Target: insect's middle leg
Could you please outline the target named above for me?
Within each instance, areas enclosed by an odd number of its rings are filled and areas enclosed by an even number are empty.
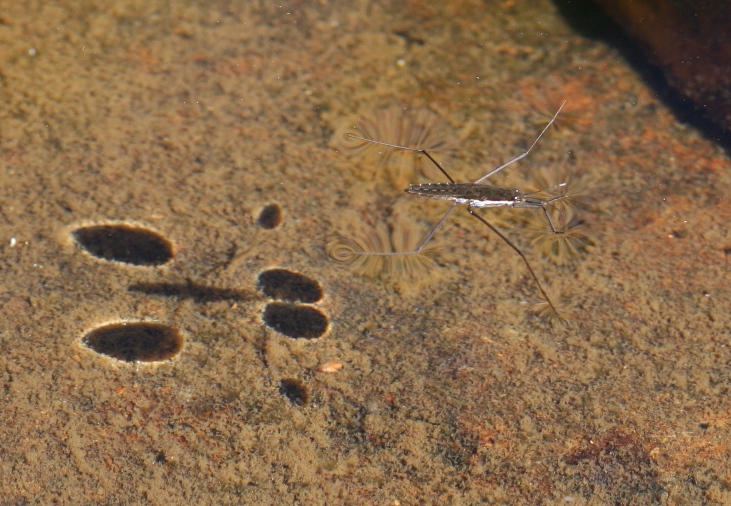
[[[555,121],[562,108],[565,106],[566,101],[564,101],[552,118],[525,152],[517,156],[486,174],[475,181],[473,183],[478,184],[494,175],[507,167],[529,155],[531,151],[549,128]]]
[[[421,241],[417,247],[414,250],[405,252],[366,252],[368,251],[353,252],[351,253],[363,256],[396,256],[415,255],[419,254],[442,226],[448,217],[456,207],[457,203],[452,203],[451,207],[447,211],[437,223],[432,228]]]

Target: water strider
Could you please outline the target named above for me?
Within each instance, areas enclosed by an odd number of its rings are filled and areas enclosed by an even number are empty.
[[[396,145],[347,134],[348,137],[371,143],[398,149],[413,151],[425,155],[441,172],[450,181],[446,183],[411,184],[405,191],[412,194],[436,199],[452,201],[452,205],[412,252],[378,252],[352,251],[354,255],[381,256],[418,255],[440,228],[457,205],[462,204],[467,205],[468,212],[488,227],[519,254],[546,301],[555,315],[561,318],[556,308],[544,289],[523,252],[492,224],[475,212],[475,208],[505,207],[535,209],[542,209],[553,233],[561,233],[556,229],[547,209],[553,202],[567,197],[563,196],[555,197],[547,200],[534,196],[530,193],[524,193],[517,189],[511,189],[481,183],[512,164],[526,157],[555,120],[566,102],[564,101],[551,119],[528,149],[523,153],[489,172],[472,183],[457,183],[441,165],[424,149]],[[564,187],[564,183],[556,187]]]

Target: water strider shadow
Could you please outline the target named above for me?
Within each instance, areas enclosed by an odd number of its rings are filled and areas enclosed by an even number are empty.
[[[175,297],[179,299],[191,299],[198,302],[235,301],[239,302],[257,300],[261,297],[254,291],[241,290],[226,288],[220,288],[203,285],[189,280],[185,283],[137,283],[129,286],[128,290],[134,292],[140,292],[149,295],[159,295],[167,297]]]

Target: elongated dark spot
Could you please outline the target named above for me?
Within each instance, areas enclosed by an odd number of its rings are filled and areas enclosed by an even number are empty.
[[[297,301],[309,303],[313,303],[322,299],[323,295],[323,290],[319,283],[315,280],[309,277],[299,273],[284,269],[271,269],[260,273],[258,280],[258,287],[265,295],[273,299],[283,300],[292,302]]]
[[[171,359],[181,351],[184,341],[183,336],[175,329],[164,324],[149,322],[121,322],[102,326],[91,331],[82,338],[82,343],[89,348],[97,353],[126,362],[153,362]]]
[[[73,239],[91,255],[100,259],[114,261],[143,266],[150,266],[161,265],[173,259],[173,250],[172,243],[158,233],[143,227],[124,224],[109,224],[83,227],[77,229],[72,232]]]
[[[321,337],[327,330],[328,326],[328,319],[322,312],[317,309],[310,306],[277,302],[274,302],[267,305],[262,316],[264,323],[271,328],[284,335],[291,338],[302,338],[309,339]]]

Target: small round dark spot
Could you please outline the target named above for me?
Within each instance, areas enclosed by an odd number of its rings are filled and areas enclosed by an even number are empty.
[[[164,464],[167,462],[167,458],[164,452],[160,451],[155,453],[154,463],[159,464]]]
[[[262,317],[265,324],[276,331],[288,337],[295,338],[304,338],[308,339],[317,338],[324,334],[327,330],[328,326],[328,319],[322,312],[315,308],[303,305],[275,302],[267,305],[265,309]]]
[[[279,388],[279,392],[289,400],[293,404],[299,406],[305,406],[309,401],[309,391],[306,385],[300,380],[292,378],[288,378],[280,381]]]
[[[699,423],[698,426],[703,430],[707,430],[709,427],[710,426],[709,423]]]
[[[282,212],[281,207],[277,204],[269,204],[262,209],[257,219],[257,224],[265,229],[273,229],[280,225],[282,221]]]
[[[299,301],[309,303],[313,303],[321,300],[324,294],[321,286],[317,281],[302,274],[284,269],[270,269],[259,274],[258,281],[258,288],[267,296],[274,299],[290,301],[290,302]]]
[[[147,322],[133,322],[131,323],[116,323],[103,326],[95,329],[86,334],[82,339],[82,343],[95,352],[126,362],[153,362],[171,359],[181,351],[184,340],[182,335],[175,329],[163,324]]]
[[[161,265],[173,259],[173,250],[172,243],[155,231],[142,227],[124,224],[110,224],[84,227],[78,228],[71,233],[77,243],[93,256],[105,260],[114,261],[143,266]]]

